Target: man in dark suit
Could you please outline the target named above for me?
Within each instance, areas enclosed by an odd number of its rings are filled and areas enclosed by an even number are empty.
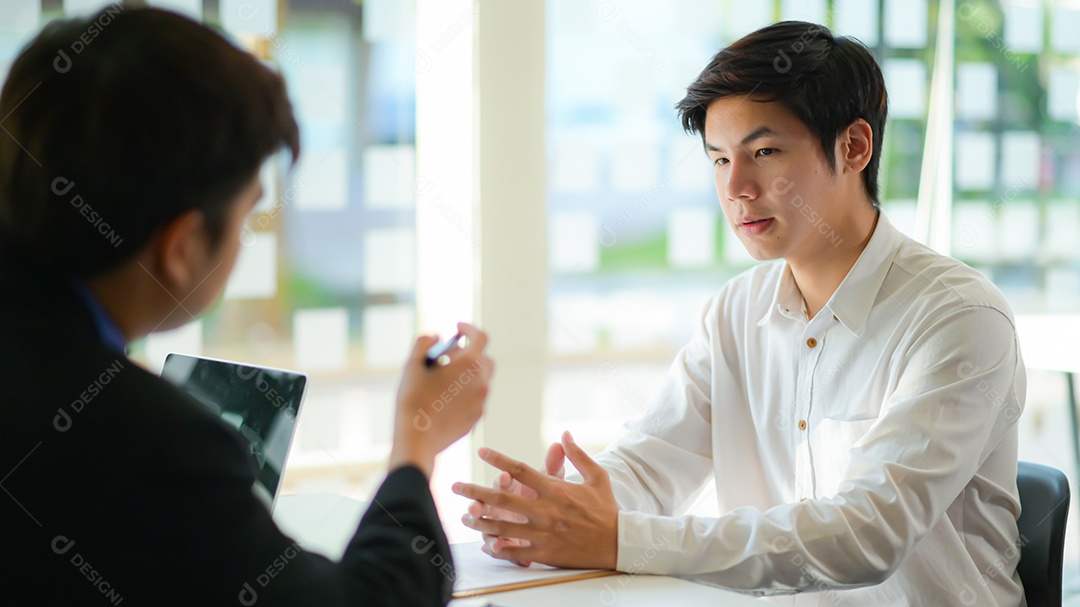
[[[480,417],[493,365],[483,351],[487,336],[467,324],[458,327],[470,340],[445,366],[425,367],[423,357],[436,338],[419,337],[406,366],[398,396],[390,471],[339,563],[305,552],[280,531],[252,492],[255,473],[240,437],[203,406],[127,359],[125,345],[152,332],[180,326],[217,298],[236,259],[244,219],[260,196],[260,163],[285,146],[297,157],[300,139],[281,77],[201,24],[164,11],[111,7],[89,18],[50,23],[19,56],[0,95],[0,365],[3,381],[0,411],[0,602],[7,605],[441,605],[449,601],[453,572],[449,551],[427,484],[435,455],[470,429]],[[413,419],[464,374],[457,396],[421,427]]]

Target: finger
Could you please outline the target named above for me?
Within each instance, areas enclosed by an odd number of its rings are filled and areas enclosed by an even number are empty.
[[[501,543],[497,549],[485,545],[481,547],[482,551],[495,558],[509,561],[519,565],[527,567],[530,564],[537,561],[538,550],[533,544],[523,545],[518,545],[506,543]]]
[[[513,479],[507,472],[501,472],[496,480],[496,488],[507,491],[510,491],[512,488]]]
[[[595,478],[602,477],[605,473],[604,469],[591,458],[581,447],[577,445],[568,431],[563,433],[562,440],[562,445],[568,458],[582,475],[583,479],[588,482]]]
[[[482,447],[477,451],[480,458],[491,465],[509,474],[513,479],[537,492],[538,496],[545,495],[551,484],[552,479],[520,461],[516,460],[490,448]]]
[[[481,551],[490,556],[500,559],[505,560],[510,560],[498,555],[499,553],[493,548],[486,544],[481,546]],[[532,564],[529,562],[509,561],[515,564],[522,567],[528,567]],[[499,548],[500,551],[503,547],[501,544]]]
[[[565,452],[561,443],[556,442],[551,444],[547,452],[545,459],[545,472],[549,475],[559,478],[564,478],[565,474]]]
[[[467,483],[455,483],[452,487],[453,492],[468,498],[482,502],[487,506],[505,510],[512,514],[528,517],[536,511],[536,501],[506,492]]]
[[[438,337],[431,335],[421,335],[417,337],[409,357],[410,363],[423,362],[429,349],[438,342]]]
[[[487,334],[470,324],[462,322],[457,325],[459,332],[468,338],[468,345],[463,349],[477,353],[483,352],[487,344],[488,340]]]
[[[502,509],[496,508],[479,501],[472,501],[467,509],[468,514],[477,517],[484,517],[500,519],[518,522],[523,522],[527,520],[525,516]]]
[[[528,539],[535,536],[535,531],[530,523],[521,523],[481,517],[474,517],[465,513],[461,518],[462,523],[469,528],[486,534],[498,536],[495,542],[492,542],[493,547],[505,538]]]

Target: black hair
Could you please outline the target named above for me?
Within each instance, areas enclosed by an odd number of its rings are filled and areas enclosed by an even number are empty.
[[[0,96],[0,205],[0,243],[6,251],[68,277],[83,278],[107,272],[134,256],[161,229],[186,211],[201,210],[213,245],[220,243],[229,209],[239,192],[257,175],[261,163],[283,147],[289,148],[294,163],[300,152],[298,127],[280,75],[209,28],[186,17],[158,9],[123,7],[115,3],[86,18],[51,21],[16,58]]]
[[[688,86],[686,96],[675,105],[685,131],[704,136],[707,108],[715,100],[731,96],[748,95],[754,100],[780,102],[807,126],[819,140],[830,169],[835,171],[835,142],[840,132],[860,117],[870,125],[873,135],[872,155],[863,172],[863,183],[873,206],[879,206],[878,176],[884,128],[887,116],[887,94],[881,70],[871,51],[858,40],[848,37],[836,37],[825,26],[797,21],[783,21],[755,31],[718,52],[695,80]]]

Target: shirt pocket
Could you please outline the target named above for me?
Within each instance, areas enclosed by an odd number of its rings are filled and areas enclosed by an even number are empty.
[[[846,478],[845,474],[851,459],[851,450],[860,439],[867,434],[877,419],[876,411],[871,416],[858,419],[843,419],[825,418],[819,419],[811,430],[813,437],[811,441],[813,466],[815,475],[815,497],[832,497],[842,489],[841,484]]]

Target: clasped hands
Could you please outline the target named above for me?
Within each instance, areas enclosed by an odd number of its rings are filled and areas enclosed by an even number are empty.
[[[493,557],[526,566],[533,562],[567,568],[615,569],[617,560],[618,508],[607,472],[581,449],[567,431],[561,441],[551,446],[545,459],[545,473],[492,449],[482,447],[478,452],[481,459],[502,471],[493,488],[466,483],[454,483],[453,492],[473,500],[462,520],[465,525],[483,533],[484,542],[483,551]],[[584,482],[580,484],[564,481],[564,458],[570,460],[582,475]]]

